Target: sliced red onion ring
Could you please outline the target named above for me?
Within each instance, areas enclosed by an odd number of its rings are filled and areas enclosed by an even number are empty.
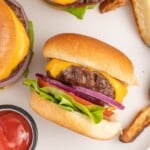
[[[26,69],[29,63],[30,59],[31,53],[28,53],[28,54],[24,60],[17,68],[9,77],[4,80],[0,81],[0,88],[2,88],[9,85],[13,83],[17,80],[19,79],[17,78],[20,78]]]
[[[95,104],[100,105],[102,104],[102,101],[107,104],[118,108],[122,110],[124,109],[124,106],[113,99],[99,92],[93,91],[86,88],[75,86],[70,86],[63,84],[60,82],[56,80],[52,79],[49,77],[45,76],[41,74],[36,74],[37,77],[55,86],[68,92],[70,92],[74,94],[91,102]]]
[[[120,109],[124,109],[124,106],[113,99],[99,92],[90,90],[86,88],[82,87],[74,86],[72,86],[76,91],[85,93],[85,94],[93,97],[97,99],[99,99],[103,101],[108,104],[115,106],[116,106]]]

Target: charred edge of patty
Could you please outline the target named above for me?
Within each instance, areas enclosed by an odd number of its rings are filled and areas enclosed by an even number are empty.
[[[91,5],[99,3],[101,0],[78,0],[75,2],[70,4],[64,5],[58,4],[50,0],[44,0],[53,6],[60,7],[58,8],[69,7],[75,8],[79,7],[83,7],[87,5]]]
[[[28,22],[25,20],[27,20],[27,16],[26,16],[24,11],[20,6],[15,0],[5,0],[5,1],[8,5],[13,11],[16,15],[17,17],[23,25],[25,28],[27,32],[28,29]]]
[[[56,80],[60,81],[65,84],[70,85],[74,85],[83,87],[91,89],[91,90],[103,93],[105,95],[114,99],[115,97],[115,93],[114,89],[108,79],[102,74],[97,71],[92,71],[85,67],[81,66],[75,66],[73,65],[69,67],[62,71],[57,75]],[[48,76],[52,77],[49,72],[48,75]]]

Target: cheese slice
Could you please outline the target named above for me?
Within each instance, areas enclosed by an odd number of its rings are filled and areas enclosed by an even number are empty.
[[[73,63],[65,61],[64,61],[57,59],[53,59],[51,60],[50,60],[46,66],[45,70],[46,68],[46,72],[47,70],[52,76],[52,77],[56,78],[59,73],[67,68],[73,64]]]
[[[102,73],[109,81],[114,89],[115,89],[115,100],[119,102],[122,102],[123,98],[126,96],[127,92],[127,88],[124,84],[117,80],[105,73]]]
[[[71,4],[77,1],[75,0],[51,0],[54,2],[58,4],[65,5]]]
[[[75,66],[79,65],[71,62],[69,62],[57,59],[53,59],[49,61],[46,67],[46,71],[50,73],[52,76],[52,77],[56,78],[59,73],[67,68],[72,65],[77,65]],[[119,102],[123,102],[122,101],[125,96],[127,92],[127,89],[125,85],[119,81],[115,79],[107,74],[102,72],[99,73],[101,73],[108,79],[115,91],[115,100]]]
[[[29,40],[26,32],[23,25],[22,24],[18,19],[14,13],[3,0],[0,3],[1,7],[0,5],[1,10],[5,10],[1,13],[0,12],[0,17],[1,17],[3,22],[1,22],[3,30],[1,30],[3,35],[3,37],[1,36],[0,38],[4,38],[2,39],[4,40],[0,39],[0,53],[1,51],[0,59],[1,57],[0,64],[0,80],[2,80],[8,77],[11,73],[25,57],[27,55],[29,48]],[[11,27],[11,29],[6,29],[9,27]],[[3,12],[5,11],[6,13]],[[9,37],[10,36],[12,37]]]

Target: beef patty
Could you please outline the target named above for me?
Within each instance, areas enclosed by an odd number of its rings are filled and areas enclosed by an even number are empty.
[[[61,72],[60,73],[56,78],[57,80],[61,81],[61,82],[66,84],[79,86],[88,88],[92,90],[100,92],[107,96],[108,96],[114,99],[115,97],[115,92],[112,86],[105,76],[97,71],[92,71],[89,69],[85,67],[81,66],[75,66],[73,65],[69,67],[68,68]]]

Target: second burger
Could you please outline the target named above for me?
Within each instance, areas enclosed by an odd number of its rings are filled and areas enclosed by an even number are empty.
[[[134,68],[132,63],[127,56],[125,56],[122,52],[111,46],[101,41],[94,38],[83,35],[72,33],[63,33],[50,38],[46,43],[43,49],[44,56],[50,59],[46,67],[47,75],[40,74],[36,74],[37,80],[27,80],[23,83],[32,89],[32,95],[30,103],[33,110],[43,117],[64,127],[91,138],[106,140],[110,139],[121,131],[120,123],[115,118],[115,109],[123,110],[124,108],[122,101],[127,93],[127,86],[136,84],[136,80],[134,74]]]

